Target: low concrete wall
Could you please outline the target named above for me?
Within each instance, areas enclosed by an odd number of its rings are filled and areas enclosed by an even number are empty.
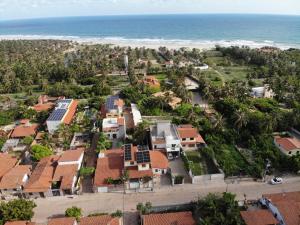
[[[197,176],[193,176],[192,173],[189,173],[191,178],[192,178],[192,184],[200,184],[204,182],[211,181],[224,181],[224,174],[221,173],[217,174],[209,174]]]

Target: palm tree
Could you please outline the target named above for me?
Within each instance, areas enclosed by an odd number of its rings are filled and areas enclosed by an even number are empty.
[[[247,113],[243,110],[239,109],[234,112],[234,118],[235,120],[234,125],[237,129],[239,132],[241,128],[246,126],[248,122],[248,117]]]

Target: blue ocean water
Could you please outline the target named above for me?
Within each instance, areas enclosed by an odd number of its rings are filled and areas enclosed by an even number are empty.
[[[300,16],[262,15],[198,14],[200,15],[157,15],[123,16],[72,17],[64,18],[33,19],[29,20],[0,21],[0,38],[7,37],[24,36],[31,37],[48,37],[82,39],[130,40],[139,41],[174,41],[208,43],[212,42],[229,43],[233,42],[238,43],[259,43],[282,46],[296,47],[300,47]]]

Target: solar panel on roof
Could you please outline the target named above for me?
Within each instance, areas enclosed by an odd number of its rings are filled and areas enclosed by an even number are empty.
[[[137,163],[146,163],[150,162],[150,156],[149,151],[140,151],[142,152],[137,152]]]
[[[137,145],[138,151],[148,151],[149,149],[147,145],[139,145],[138,147]]]
[[[47,120],[50,121],[60,121],[64,116],[67,111],[66,109],[57,109],[53,111],[50,115]]]
[[[108,97],[106,101],[105,106],[107,110],[116,109],[117,109],[117,105],[115,105],[115,101],[119,99],[119,97],[117,96],[111,96],[109,97]]]
[[[125,161],[127,161],[132,160],[131,153],[131,144],[125,144],[124,147],[124,155]]]

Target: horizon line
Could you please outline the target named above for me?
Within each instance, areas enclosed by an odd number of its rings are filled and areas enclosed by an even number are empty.
[[[276,16],[284,16],[299,17],[300,15],[300,14],[290,14],[270,13],[233,13],[227,12],[229,13],[224,12],[220,13],[210,12],[212,13],[209,12],[205,13],[155,13],[135,14],[115,14],[95,15],[77,15],[71,16],[73,15],[67,16],[55,16],[39,17],[25,18],[5,19],[1,19],[0,17],[0,22],[4,22],[21,21],[30,20],[51,19],[60,19],[75,18],[79,18],[86,17],[84,18],[93,17],[112,17],[137,16],[158,16],[185,15],[255,15]]]

